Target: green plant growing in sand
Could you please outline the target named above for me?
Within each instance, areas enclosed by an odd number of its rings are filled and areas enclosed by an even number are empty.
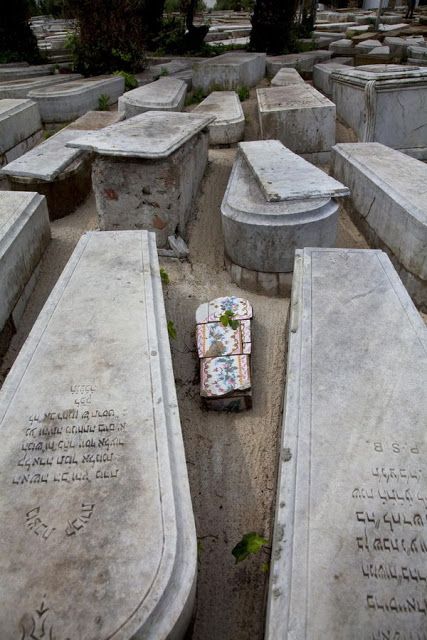
[[[108,111],[109,109],[109,96],[104,94],[101,94],[98,99],[98,110],[103,111]]]
[[[177,338],[177,332],[174,324],[173,321],[169,320],[167,323],[167,327],[168,333],[170,338],[174,340]]]
[[[241,85],[237,87],[237,93],[241,102],[245,101],[249,98],[250,94],[249,88],[245,85]]]
[[[166,270],[162,267],[160,269],[160,274],[161,280],[164,285],[168,285],[170,283],[170,279],[168,274]]]
[[[235,546],[232,550],[232,554],[235,559],[235,564],[238,564],[250,556],[248,555],[259,553],[264,546],[269,542],[264,538],[255,532],[251,532],[244,535],[240,541]],[[265,568],[262,568],[263,572],[265,572]]]

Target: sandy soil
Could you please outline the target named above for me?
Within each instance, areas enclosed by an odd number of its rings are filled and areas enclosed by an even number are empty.
[[[197,604],[193,628],[187,636],[193,640],[261,640],[263,636],[267,575],[261,570],[269,555],[269,550],[236,566],[230,551],[245,533],[255,531],[271,540],[279,436],[285,375],[285,339],[289,299],[268,298],[241,290],[231,283],[228,272],[224,269],[220,206],[235,154],[236,149],[212,149],[209,154],[209,163],[189,230],[190,262],[168,259],[160,260],[170,277],[170,284],[165,287],[165,299],[168,318],[176,324],[177,338],[171,346],[199,545],[199,570]],[[198,364],[194,341],[194,314],[198,304],[218,296],[232,293],[249,298],[254,307],[253,340],[253,410],[235,415],[208,412],[202,408],[199,397]],[[72,215],[52,223],[52,241],[43,260],[41,275],[20,327],[0,368],[0,382],[10,367],[81,234],[97,225],[94,199],[90,198]],[[345,214],[341,211],[337,246],[366,247],[365,241]],[[254,91],[244,106],[247,121],[246,140],[258,137]]]

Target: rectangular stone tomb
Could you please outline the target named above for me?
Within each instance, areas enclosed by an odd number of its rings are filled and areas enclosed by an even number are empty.
[[[424,460],[427,454],[426,430],[427,388],[427,330],[385,253],[374,250],[331,249],[305,249],[297,252],[290,316],[286,398],[284,407],[265,640],[292,638],[296,640],[343,639],[425,638],[426,628],[427,537],[426,533],[427,483]]]
[[[332,57],[332,52],[321,50],[312,51],[293,54],[289,54],[267,58],[267,75],[271,77],[275,75],[281,68],[295,68],[300,73],[310,75],[315,64],[324,62]]]
[[[336,112],[335,106],[332,102],[313,87],[306,83],[292,85],[285,87],[277,87],[257,89],[257,96],[261,135],[263,139],[278,139],[287,147],[293,151],[315,162],[328,162],[331,148],[335,142]]]
[[[210,409],[220,411],[237,411],[252,408],[251,371],[251,323],[253,315],[252,306],[247,300],[233,296],[229,296],[215,299],[199,306],[196,312],[196,336],[198,353],[200,361],[200,393],[205,405]]]
[[[0,87],[0,98],[2,99],[6,98],[17,99],[27,98],[30,91],[37,88],[41,88],[47,86],[62,84],[68,82],[82,78],[82,76],[78,74],[58,74],[56,75],[52,75],[40,77],[1,82]]]
[[[97,156],[93,165],[92,182],[95,193],[100,227],[104,230],[144,228],[156,232],[158,246],[167,247],[167,238],[178,230],[180,235],[184,237],[192,206],[207,163],[208,151],[208,125],[214,121],[214,116],[187,113],[151,111],[106,128],[101,131],[88,133],[67,145],[96,152]]]
[[[0,452],[1,575],[0,624],[3,640],[19,638],[55,638],[79,640],[116,638],[182,638],[192,613],[197,565],[196,539],[169,345],[160,275],[154,235],[135,230],[131,232],[88,233],[83,236],[44,307],[5,382],[0,397],[0,426],[4,442]]]
[[[334,175],[350,187],[351,199],[345,204],[356,223],[371,245],[387,251],[405,285],[416,303],[427,312],[427,165],[400,152],[377,143],[350,143],[335,145],[332,155],[332,170]]]
[[[0,101],[0,167],[17,158],[37,144],[43,137],[42,125],[37,104],[30,100],[4,99]]]
[[[352,68],[354,68],[350,66],[346,65],[332,61],[322,64],[318,64],[314,66],[313,73],[313,84],[316,88],[330,98],[332,96],[332,92],[331,77],[333,71]]]
[[[243,139],[245,126],[245,118],[239,97],[235,91],[215,91],[208,96],[192,111],[195,113],[215,116],[214,122],[209,125],[209,137],[210,143],[214,145],[231,144],[236,143]]]
[[[45,87],[30,91],[29,97],[37,102],[43,122],[48,123],[58,123],[71,121],[83,115],[88,111],[98,109],[101,96],[105,97],[112,106],[124,92],[124,78],[120,76],[101,76],[99,77],[72,81],[64,84]]]
[[[216,89],[231,90],[236,89],[241,86],[253,87],[265,76],[265,61],[266,57],[264,53],[231,52],[207,60],[195,63],[193,67],[193,89],[200,89],[207,93]]]
[[[271,86],[286,86],[292,84],[304,83],[304,80],[300,74],[293,68],[281,68],[274,76],[271,81]]]
[[[17,64],[15,67],[13,65],[0,68],[0,82],[32,78],[46,76],[54,73],[55,65],[51,64],[43,65],[37,65],[31,66],[27,65],[23,66]]]
[[[427,69],[394,65],[368,65],[354,69],[334,71],[331,77],[334,102],[337,108],[337,115],[351,127],[361,142],[379,142],[393,148],[399,149],[420,159],[427,159],[427,122],[425,116],[427,105]]]
[[[89,111],[83,116],[17,159],[5,166],[0,173],[7,176],[10,187],[14,190],[35,191],[46,196],[51,220],[63,217],[75,210],[87,196],[91,189],[91,169],[93,156],[83,150],[66,146],[68,142],[81,136],[83,130],[97,130],[123,119],[122,115],[115,112]]]
[[[292,152],[276,140],[241,142],[221,207],[222,221],[226,254],[233,281],[243,288],[261,291],[266,295],[289,295],[295,249],[307,246],[335,246],[338,204],[333,198],[345,196],[350,192],[344,185],[329,177],[326,173]]]
[[[150,71],[154,80],[166,75],[166,76],[170,76],[191,69],[191,58],[186,61],[182,60],[171,60],[170,62],[154,65],[150,67]]]
[[[187,84],[182,80],[170,77],[165,77],[127,92],[118,99],[118,110],[128,118],[138,115],[144,112],[152,110],[169,111],[182,111],[185,103],[185,99],[187,91]]]
[[[10,339],[18,324],[28,298],[35,283],[40,260],[50,239],[50,230],[48,212],[45,198],[36,193],[28,193],[4,191],[0,191],[0,357],[4,354]]]

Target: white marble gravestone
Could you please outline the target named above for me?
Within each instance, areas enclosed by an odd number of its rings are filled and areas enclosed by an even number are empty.
[[[306,74],[310,75],[315,64],[324,62],[332,57],[332,52],[321,50],[313,51],[291,54],[287,54],[279,56],[272,56],[267,58],[267,76],[273,76],[283,68],[295,68],[300,73]]]
[[[56,85],[68,82],[82,78],[82,76],[78,74],[57,74],[47,76],[0,82],[0,99],[9,98],[16,99],[27,98],[30,91],[37,88],[41,88],[47,86]]]
[[[92,175],[93,188],[95,193],[100,226],[104,230],[144,228],[156,232],[158,246],[167,246],[167,237],[174,234],[178,227],[180,235],[185,236],[186,226],[191,214],[191,208],[207,163],[208,153],[208,127],[215,117],[201,114],[155,111],[150,111],[95,132],[89,132],[67,143],[70,146],[96,152]]]
[[[15,80],[26,79],[45,76],[54,73],[55,66],[54,64],[40,65],[21,65],[18,63],[15,65],[6,65],[0,69],[0,82]]]
[[[36,145],[43,137],[42,125],[37,104],[31,100],[19,99],[4,99],[0,101],[0,167],[15,159]]]
[[[187,84],[182,80],[171,77],[162,77],[154,82],[142,86],[127,92],[118,99],[118,110],[128,118],[138,115],[144,112],[152,110],[171,111],[182,111],[184,106],[187,89]]]
[[[292,84],[305,83],[302,77],[293,67],[284,67],[279,70],[271,80],[271,86],[286,86]]]
[[[306,83],[279,87],[263,88],[257,89],[258,108],[261,132],[261,136],[264,140],[279,139],[286,147],[312,161],[321,163],[329,161],[330,149],[335,142],[336,114],[335,106],[331,101],[310,85]]]
[[[333,100],[337,108],[337,115],[351,127],[361,142],[379,142],[393,148],[399,149],[420,159],[427,159],[427,122],[425,116],[427,105],[427,69],[410,66],[394,65],[367,65],[353,69],[334,71],[331,76]]]
[[[406,287],[416,303],[427,312],[427,164],[378,143],[349,143],[336,145],[332,152],[331,171],[334,176],[349,186],[352,195],[344,204],[356,224],[369,241],[370,245],[387,251]]]
[[[154,235],[135,230],[131,232],[92,232],[83,236],[44,307],[3,386],[0,397],[0,427],[4,443],[0,452],[0,572],[0,624],[2,640],[44,638],[65,640],[159,638],[182,638],[192,613],[197,565],[195,532]]]
[[[332,198],[348,195],[349,189],[286,148],[277,140],[241,142],[221,207],[222,221],[226,256],[232,279],[244,288],[261,291],[267,295],[288,295],[292,274],[295,249],[307,246],[331,246],[335,244],[338,209],[338,203]]]
[[[332,95],[332,91],[331,78],[332,72],[337,70],[353,68],[353,67],[332,60],[332,61],[315,65],[313,69],[313,86],[330,98]]]
[[[266,57],[264,53],[255,53],[241,52],[237,51],[224,54],[210,59],[195,63],[193,67],[193,89],[200,89],[207,93],[216,89],[231,90],[236,89],[240,86],[253,87],[264,77],[265,71],[265,61]]]
[[[385,253],[375,250],[330,249],[307,248],[296,253],[290,317],[286,396],[284,410],[265,640],[344,640],[425,639],[427,614],[427,482],[425,461],[427,453],[426,419],[427,413],[427,330]]]
[[[236,143],[243,139],[245,126],[245,118],[239,97],[235,91],[215,91],[210,94],[200,103],[194,108],[193,113],[196,113],[215,116],[215,120],[209,126],[209,139],[211,144],[216,145]]]

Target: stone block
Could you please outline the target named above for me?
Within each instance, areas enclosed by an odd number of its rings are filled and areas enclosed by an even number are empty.
[[[61,84],[82,78],[82,76],[78,74],[59,74],[46,76],[9,81],[0,82],[0,99],[10,98],[11,99],[23,99],[28,97],[28,94],[31,90],[48,86]]]
[[[300,73],[307,74],[307,75],[311,74],[315,64],[323,62],[331,58],[333,53],[323,50],[318,50],[293,54],[289,54],[267,58],[267,74],[270,78],[283,68],[295,68]]]
[[[209,59],[195,63],[193,67],[193,89],[200,89],[206,93],[208,93],[216,89],[229,90],[233,90],[241,86],[253,87],[265,76],[265,61],[266,57],[264,53],[231,52]]]
[[[408,56],[413,59],[419,59],[425,61],[427,60],[427,47],[425,46],[420,46],[412,45],[408,47]]]
[[[43,136],[42,125],[37,104],[30,100],[4,99],[0,101],[0,166],[8,163],[17,158],[35,145]]]
[[[54,123],[69,122],[83,115],[88,111],[98,109],[100,96],[107,96],[112,106],[124,92],[124,78],[120,76],[100,76],[98,77],[72,81],[61,85],[50,86],[30,91],[28,96],[37,102],[43,123]]]
[[[356,69],[341,69],[332,73],[331,79],[333,91],[332,98],[337,108],[337,115],[353,129],[360,142],[379,142],[393,148],[399,149],[421,159],[427,159],[427,123],[424,116],[427,108],[427,70],[399,65],[367,65]]]
[[[0,82],[33,78],[38,77],[43,77],[54,73],[55,65],[51,64],[43,65],[36,65],[32,66],[26,65],[14,64],[5,66],[0,69]]]
[[[352,195],[346,205],[355,222],[368,240],[370,245],[387,251],[405,285],[416,303],[427,311],[427,204],[423,187],[427,182],[427,167],[424,163],[378,143],[351,143],[335,145],[332,155],[332,171],[335,176],[349,186]]]
[[[277,278],[273,280],[270,274],[292,272],[294,261],[294,252],[296,248],[308,246],[331,246],[335,245],[338,204],[330,198],[348,194],[348,189],[316,167],[287,149],[277,140],[240,143],[238,153],[221,207],[222,221],[226,254],[232,263],[243,267],[241,276],[244,287],[247,271],[258,273],[257,281],[252,283],[253,275],[249,273],[249,288],[254,289],[261,287],[266,294],[272,287],[278,288],[279,282]],[[265,282],[260,282],[260,272],[265,274]]]
[[[304,83],[304,80],[300,74],[293,68],[281,68],[274,76],[271,81],[271,86],[287,86],[293,84]]]
[[[344,38],[344,39],[330,43],[329,47],[329,51],[333,54],[338,56],[342,56],[355,55],[356,52],[354,44],[352,40]]]
[[[13,318],[14,310],[25,295],[26,290],[50,239],[50,230],[48,213],[45,198],[36,193],[21,193],[6,191],[0,191],[0,340],[4,351],[7,346],[1,338],[6,326],[10,322],[15,329],[16,323]]]
[[[335,62],[335,58],[334,60],[326,63],[315,65],[313,71],[313,83],[314,87],[329,97],[332,97],[331,75],[333,71],[339,70],[344,68],[353,68],[353,67],[339,63]]]
[[[356,55],[362,54],[366,54],[376,48],[381,47],[381,43],[379,40],[375,39],[368,39],[361,42],[359,42],[355,45]]]
[[[258,106],[261,132],[261,136],[264,140],[273,139],[279,140],[291,150],[315,161],[322,162],[327,161],[330,150],[335,141],[335,125],[336,109],[333,103],[314,88],[307,84],[298,84],[285,87],[278,87],[257,89]]]
[[[385,253],[373,250],[307,248],[297,252],[289,324],[289,342],[285,400],[280,453],[265,639],[294,638],[299,640],[330,639],[375,639],[385,635],[397,638],[422,638],[426,630],[425,580],[427,576],[425,529],[425,509],[427,486],[423,461],[427,453],[425,436],[427,357],[427,334],[425,326]]]
[[[156,80],[163,76],[168,77],[187,70],[191,69],[191,58],[186,61],[180,60],[172,60],[169,62],[157,64],[150,67],[153,79]]]
[[[0,551],[0,564],[4,581],[1,594],[0,623],[3,638],[56,636],[59,629],[64,638],[182,638],[192,615],[197,567],[196,538],[172,367],[160,275],[154,235],[136,232],[90,233],[83,236],[42,311],[3,386],[0,401],[0,423],[5,443],[0,452],[2,544]],[[30,544],[31,554],[21,551]]]
[[[92,171],[92,183],[96,198],[100,227],[104,230],[127,229],[146,229],[156,232],[158,247],[166,247],[168,236],[178,233],[185,239],[187,224],[191,214],[192,205],[207,163],[208,153],[208,125],[214,121],[213,116],[174,112],[150,111],[97,132],[90,132],[78,139],[67,143],[71,146],[98,153]]]
[[[198,105],[194,108],[193,113],[209,115],[215,116],[215,120],[209,126],[209,138],[210,144],[215,145],[231,144],[239,142],[243,139],[245,126],[245,118],[239,97],[235,91],[220,91],[213,92]]]
[[[182,111],[185,103],[185,99],[187,91],[187,84],[182,80],[170,77],[162,77],[154,82],[142,86],[127,92],[118,99],[118,109],[127,119],[145,112],[153,110],[168,111]]]

